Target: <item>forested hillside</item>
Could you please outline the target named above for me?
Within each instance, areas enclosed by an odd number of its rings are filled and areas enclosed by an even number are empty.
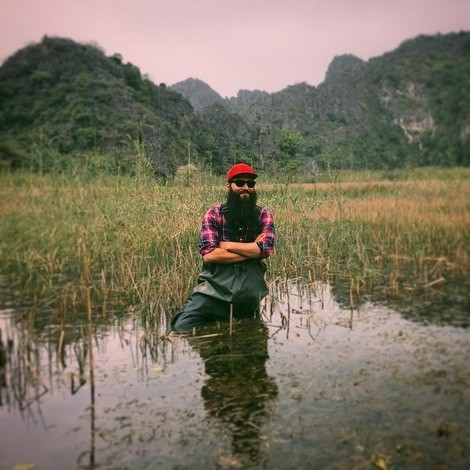
[[[297,164],[311,163],[310,167],[327,166],[337,168],[391,168],[404,166],[429,165],[453,166],[470,164],[470,33],[462,32],[448,35],[423,36],[406,41],[395,50],[366,62],[349,54],[333,58],[323,83],[316,87],[303,83],[292,85],[277,93],[256,96],[249,106],[238,106],[238,97],[224,100],[226,108],[239,113],[260,130],[261,153],[275,156],[278,149],[276,138],[282,129],[289,129],[300,137],[295,159]]]
[[[185,153],[185,132],[180,131],[180,122],[184,116],[193,117],[193,107],[180,95],[161,86],[157,86],[141,75],[140,70],[132,64],[124,64],[119,54],[107,58],[96,46],[78,44],[68,39],[46,38],[39,44],[30,46],[19,51],[5,62],[0,70],[0,94],[2,105],[0,116],[0,126],[4,152],[10,150],[13,166],[30,165],[34,168],[48,169],[66,156],[70,159],[89,153],[110,156],[107,165],[115,165],[124,171],[131,171],[139,147],[145,142],[146,152],[151,156],[156,173],[169,174]]]
[[[277,93],[241,90],[235,98],[223,98],[200,80],[192,79],[168,87],[164,84],[155,85],[133,64],[125,63],[119,54],[107,57],[98,46],[77,43],[69,39],[44,37],[42,41],[19,50],[4,62],[0,69],[0,162],[3,168],[28,168],[38,171],[58,170],[85,162],[100,171],[132,173],[144,168],[163,178],[171,176],[178,167],[189,161],[219,174],[230,162],[243,159],[272,172],[315,172],[322,168],[369,168],[373,169],[428,165],[454,166],[470,164],[470,33],[462,32],[447,35],[423,36],[405,42],[393,51],[365,62],[349,54],[333,58],[323,83],[316,87],[303,83],[294,84]]]
[[[38,171],[61,170],[85,164],[94,167],[97,172],[102,171],[133,173],[144,170],[164,178],[173,175],[178,167],[190,162],[215,171],[224,171],[228,163],[255,153],[252,127],[243,119],[223,109],[208,111],[196,116],[192,105],[180,94],[167,88],[164,84],[157,85],[141,74],[139,68],[130,63],[124,63],[119,54],[108,57],[95,45],[77,43],[69,39],[44,37],[41,42],[22,49],[6,60],[0,69],[0,160],[2,168],[27,168]]]

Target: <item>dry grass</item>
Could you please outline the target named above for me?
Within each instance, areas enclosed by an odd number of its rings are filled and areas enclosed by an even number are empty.
[[[197,247],[200,219],[206,209],[224,198],[224,186],[186,185],[160,186],[150,179],[98,178],[84,181],[62,176],[12,175],[0,175],[0,274],[10,293],[16,292],[18,302],[40,302],[57,305],[64,311],[71,305],[83,306],[89,291],[94,307],[104,314],[118,301],[139,303],[152,312],[171,311],[181,306],[192,287],[201,265]],[[324,183],[305,185],[259,185],[260,202],[271,208],[275,216],[277,231],[277,252],[270,260],[269,278],[304,276],[310,280],[336,275],[351,279],[362,288],[379,283],[395,287],[429,284],[449,273],[460,276],[468,274],[470,237],[470,181],[466,170],[437,179],[435,170],[427,181],[423,174],[415,180]]]

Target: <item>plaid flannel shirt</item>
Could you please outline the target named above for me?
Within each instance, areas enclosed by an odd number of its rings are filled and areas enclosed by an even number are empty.
[[[229,234],[227,221],[224,214],[227,209],[225,204],[218,204],[206,212],[202,220],[202,226],[199,247],[199,252],[203,256],[218,247],[221,241],[235,241],[229,239]],[[260,258],[267,258],[274,252],[275,233],[274,222],[272,213],[266,207],[257,207],[260,211],[259,222],[260,229],[259,233],[266,233],[265,241],[257,242],[260,249]],[[239,233],[236,241],[248,242],[248,238],[250,234],[250,230],[244,230]]]

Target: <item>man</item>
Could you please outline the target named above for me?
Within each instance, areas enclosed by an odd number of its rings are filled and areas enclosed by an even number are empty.
[[[171,326],[174,331],[189,331],[194,327],[208,322],[229,320],[231,312],[235,318],[252,316],[258,311],[260,301],[268,292],[264,275],[267,267],[264,259],[270,256],[274,249],[275,233],[273,217],[268,208],[257,206],[257,194],[255,188],[257,175],[252,167],[244,163],[237,163],[230,168],[226,177],[227,199],[225,203],[216,205],[206,212],[203,218],[199,247],[203,260],[203,270],[199,276],[198,281],[184,309],[175,315],[171,321]]]

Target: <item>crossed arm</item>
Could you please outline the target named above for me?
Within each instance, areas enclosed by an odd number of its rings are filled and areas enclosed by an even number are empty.
[[[260,223],[260,233],[253,242],[234,242],[224,240],[220,241],[219,232],[223,228],[224,220],[221,210],[222,204],[207,211],[203,218],[199,250],[203,258],[203,262],[227,264],[237,263],[251,259],[264,258],[268,257],[273,253],[275,236],[274,222],[272,214],[267,208],[262,208],[259,221]]]
[[[265,233],[261,233],[256,238],[254,242],[248,242],[250,243],[225,241],[220,242],[219,246],[210,252],[203,256],[204,262],[211,262],[224,264],[228,264],[241,262],[251,258],[259,258],[260,254],[260,249],[257,242],[261,242],[265,239],[266,235]]]

